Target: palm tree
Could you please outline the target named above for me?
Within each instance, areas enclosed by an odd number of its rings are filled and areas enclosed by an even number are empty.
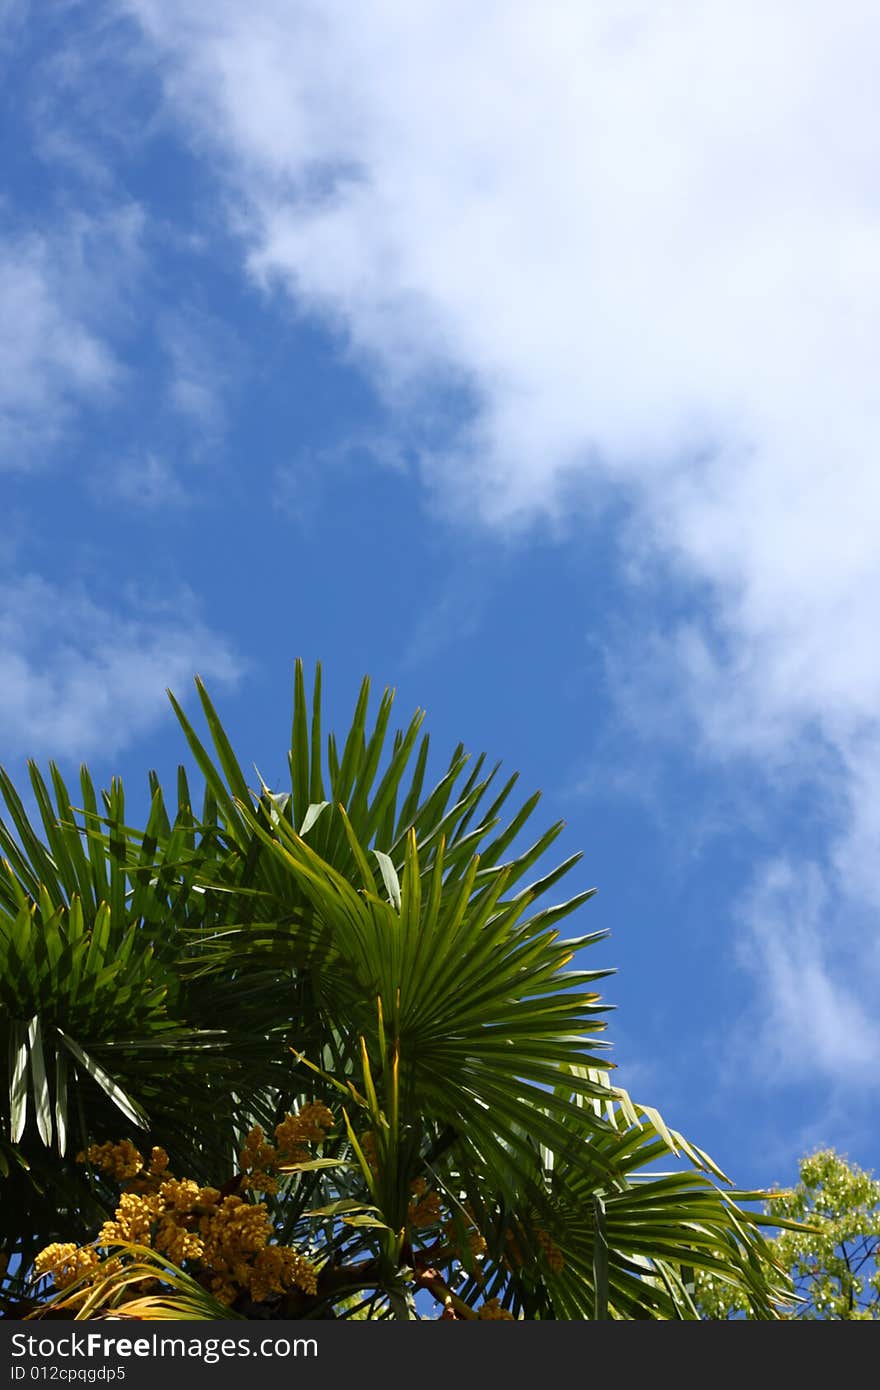
[[[504,820],[516,775],[496,789],[497,772],[458,747],[436,785],[426,787],[429,746],[421,712],[389,738],[393,694],[387,690],[368,729],[369,681],[364,681],[344,744],[322,740],[320,666],[309,711],[301,662],[296,662],[289,792],[248,783],[206,689],[197,681],[209,744],[170,697],[206,789],[198,818],[181,768],[173,817],[155,775],[146,827],[130,829],[119,782],[99,800],[84,768],[79,811],[54,767],[51,793],[35,767],[30,774],[42,831],[35,830],[7,777],[0,782],[11,824],[0,821],[0,846],[8,862],[0,886],[0,1025],[11,1059],[0,1156],[4,1194],[0,1244],[16,1274],[9,1304],[21,1315],[33,1253],[50,1240],[88,1240],[117,1203],[115,1185],[74,1157],[93,1143],[123,1138],[162,1143],[175,1170],[228,1194],[248,1191],[239,1153],[257,1124],[267,1134],[310,1104],[333,1112],[317,1150],[282,1164],[263,1198],[275,1241],[307,1253],[316,1274],[314,1289],[293,1288],[266,1301],[262,1316],[412,1316],[431,1294],[450,1316],[506,1315],[533,1318],[695,1318],[693,1270],[704,1269],[740,1290],[755,1317],[777,1316],[759,1219],[706,1155],[613,1085],[601,1052],[605,1005],[595,987],[607,971],[574,966],[603,932],[563,941],[557,925],[589,899],[591,890],[546,907],[538,904],[582,856],[539,872],[561,822],[519,849],[537,794]],[[163,1276],[162,1307],[217,1317],[195,1261],[180,1271],[147,1246],[129,1258]],[[132,1263],[125,1283],[108,1276],[85,1308],[131,1296]],[[230,1309],[246,1316],[252,1304],[243,1290]]]

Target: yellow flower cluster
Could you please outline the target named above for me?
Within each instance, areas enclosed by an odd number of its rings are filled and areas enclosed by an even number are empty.
[[[125,1184],[128,1190],[150,1192],[156,1191],[168,1175],[169,1163],[169,1157],[166,1151],[157,1145],[151,1149],[150,1161],[143,1174]]]
[[[289,1248],[267,1245],[254,1258],[250,1280],[250,1296],[257,1302],[264,1301],[272,1295],[281,1293],[294,1285],[312,1296],[317,1292],[317,1277],[315,1268],[300,1254]]]
[[[178,1265],[188,1261],[194,1265],[193,1273],[223,1302],[230,1303],[244,1290],[257,1302],[295,1287],[311,1295],[317,1291],[317,1270],[295,1249],[269,1244],[274,1230],[265,1203],[253,1203],[236,1194],[223,1195],[216,1187],[201,1187],[192,1179],[178,1179],[168,1174],[168,1155],[155,1147],[145,1177],[138,1179],[138,1190],[126,1190],[121,1193],[114,1217],[103,1224],[95,1244],[101,1247],[127,1242],[151,1247]],[[96,1278],[120,1267],[120,1256],[102,1260],[94,1245],[80,1248],[73,1244],[54,1244],[41,1251],[34,1264],[37,1274],[51,1274],[58,1289],[65,1288],[85,1273],[93,1272]],[[87,1155],[107,1173],[130,1179],[144,1170],[143,1158],[127,1140],[118,1145],[93,1145]],[[323,1106],[317,1113],[308,1113],[298,1133],[309,1136],[323,1132],[323,1120],[333,1118]],[[253,1153],[258,1156],[258,1144],[252,1145]]]
[[[506,1234],[505,1238],[508,1248],[507,1263],[510,1268],[512,1265],[521,1266],[524,1264],[524,1256],[514,1231],[509,1229]]]
[[[169,1158],[166,1151],[158,1146],[152,1147],[149,1165],[145,1169],[142,1155],[128,1139],[116,1143],[92,1144],[85,1153],[77,1154],[77,1162],[88,1162],[114,1181],[125,1185],[126,1190],[137,1191],[156,1191],[169,1166]]]
[[[320,1102],[312,1102],[303,1106],[297,1114],[289,1114],[275,1129],[276,1142],[281,1151],[291,1150],[302,1143],[322,1143],[328,1130],[332,1129],[335,1123],[334,1117],[330,1109]]]
[[[546,1231],[537,1225],[534,1229],[534,1235],[543,1257],[551,1271],[558,1274],[564,1269],[565,1261],[561,1251]],[[525,1257],[518,1236],[522,1238],[524,1233],[520,1230],[508,1230],[506,1237],[508,1248],[507,1264],[521,1266],[525,1263]]]
[[[313,1295],[317,1287],[317,1270],[294,1249],[268,1244],[273,1229],[264,1203],[253,1204],[231,1194],[214,1206],[198,1221],[203,1238],[201,1261],[212,1291],[221,1302],[230,1302],[241,1289],[247,1290],[255,1301],[262,1301],[273,1293],[280,1293],[294,1286]]]
[[[299,1253],[286,1247],[269,1246],[273,1226],[264,1203],[252,1203],[232,1193],[223,1198],[216,1188],[201,1188],[192,1180],[168,1179],[155,1194],[122,1194],[115,1221],[105,1223],[98,1239],[103,1245],[125,1240],[151,1246],[178,1264],[186,1260],[197,1261],[212,1291],[221,1302],[231,1302],[244,1289],[257,1301],[296,1285],[308,1293],[316,1290],[316,1271]]]
[[[152,1227],[163,1210],[162,1200],[159,1194],[141,1194],[126,1192],[121,1196],[114,1220],[105,1221],[97,1237],[100,1244],[105,1245],[117,1242],[128,1242],[146,1245],[151,1244]]]
[[[242,1173],[242,1188],[272,1194],[278,1191],[278,1180],[273,1171],[278,1161],[278,1154],[276,1148],[265,1140],[264,1132],[261,1126],[256,1125],[249,1131],[239,1156]]]
[[[196,1182],[190,1179],[182,1179],[168,1178],[160,1184],[159,1193],[167,1210],[182,1213],[189,1213],[194,1206],[204,1202],[203,1193],[207,1192],[216,1193],[217,1189],[201,1189]],[[207,1205],[213,1205],[213,1196],[207,1201]]]
[[[512,1313],[501,1306],[497,1298],[492,1298],[485,1301],[480,1307],[478,1313],[479,1320],[515,1320]]]
[[[255,1125],[247,1135],[239,1158],[243,1174],[242,1186],[246,1189],[268,1193],[278,1192],[277,1170],[289,1165],[308,1161],[311,1156],[306,1144],[322,1142],[335,1122],[331,1111],[319,1101],[303,1105],[298,1113],[290,1113],[275,1128],[275,1145],[268,1142],[261,1126]]]
[[[541,1228],[537,1228],[535,1234],[548,1266],[553,1273],[560,1274],[564,1268],[565,1263],[563,1255],[546,1231]]]
[[[264,1203],[251,1203],[233,1193],[208,1210],[199,1220],[199,1227],[204,1236],[203,1256],[206,1264],[219,1271],[236,1268],[266,1245],[271,1234],[271,1223]]]
[[[34,1268],[37,1275],[51,1274],[57,1288],[65,1289],[83,1275],[97,1269],[99,1265],[98,1253],[93,1246],[79,1247],[72,1243],[53,1243],[43,1249],[35,1259]]]
[[[442,1214],[441,1198],[435,1190],[428,1191],[426,1179],[420,1177],[411,1184],[411,1191],[413,1195],[410,1199],[408,1213],[410,1225],[414,1228],[421,1229],[435,1225],[441,1220]]]
[[[486,1253],[487,1243],[479,1229],[470,1203],[465,1203],[464,1210],[468,1221],[467,1232],[468,1245],[471,1253],[474,1257],[478,1257]],[[455,1221],[449,1221],[445,1227],[445,1233],[455,1249],[460,1253],[457,1243],[457,1230]]]
[[[143,1170],[143,1158],[131,1141],[126,1139],[116,1143],[109,1142],[90,1145],[85,1154],[77,1154],[77,1161],[83,1162],[87,1161],[106,1175],[117,1182],[124,1182],[134,1177]]]
[[[369,1167],[374,1175],[378,1175],[379,1168],[378,1155],[378,1148],[376,1136],[373,1131],[366,1131],[360,1135],[359,1142],[362,1151]]]

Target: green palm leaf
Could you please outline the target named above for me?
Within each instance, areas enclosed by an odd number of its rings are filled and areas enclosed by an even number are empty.
[[[9,779],[0,774],[8,820],[0,820],[0,1038],[8,1057],[8,1083],[0,1092],[0,1174],[7,1191],[27,1207],[27,1239],[10,1223],[0,1231],[6,1250],[80,1232],[115,1200],[111,1187],[71,1162],[69,1147],[148,1129],[172,1154],[176,1172],[236,1186],[236,1148],[254,1123],[271,1128],[309,1099],[329,1103],[340,1121],[318,1153],[282,1164],[270,1205],[279,1239],[308,1248],[320,1271],[318,1294],[285,1307],[287,1315],[410,1316],[414,1288],[431,1290],[471,1316],[484,1298],[531,1318],[693,1318],[693,1270],[724,1271],[760,1317],[774,1317],[778,1296],[756,1220],[705,1154],[612,1084],[602,1054],[606,1009],[596,986],[610,971],[588,968],[585,953],[604,933],[561,938],[560,926],[590,899],[593,889],[547,900],[581,856],[547,867],[545,857],[562,829],[560,822],[525,842],[538,794],[506,812],[517,778],[495,787],[496,772],[458,746],[432,786],[422,712],[392,731],[393,693],[386,690],[370,723],[370,682],[364,680],[345,739],[322,742],[320,667],[309,711],[302,665],[296,663],[289,789],[250,784],[204,685],[196,685],[207,734],[202,737],[172,695],[172,703],[205,788],[198,818],[181,768],[174,806],[152,774],[146,825],[129,826],[120,782],[99,797],[83,769],[78,810],[55,767],[47,783],[30,769],[40,828],[33,827]],[[171,1273],[149,1316],[216,1316],[186,1270]],[[131,1298],[131,1275],[90,1298],[94,1310]],[[416,1223],[412,1196],[431,1187],[433,1203]]]

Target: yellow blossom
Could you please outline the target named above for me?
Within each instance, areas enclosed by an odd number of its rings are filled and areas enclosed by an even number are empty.
[[[169,1157],[166,1151],[160,1146],[154,1146],[151,1151],[150,1163],[148,1169],[148,1173],[150,1177],[157,1177],[162,1174],[166,1174],[169,1167]]]
[[[306,1162],[310,1156],[305,1144],[323,1142],[327,1132],[335,1123],[332,1113],[326,1106],[319,1102],[305,1104],[297,1113],[289,1113],[275,1129],[275,1138],[278,1150],[285,1162]]]
[[[104,1246],[129,1243],[148,1245],[177,1264],[194,1263],[196,1275],[220,1301],[230,1306],[243,1291],[259,1302],[294,1288],[313,1295],[317,1288],[317,1270],[299,1252],[289,1247],[270,1244],[274,1229],[265,1203],[255,1203],[236,1193],[228,1194],[190,1179],[177,1179],[170,1174],[167,1152],[154,1146],[146,1171],[140,1154],[127,1140],[119,1144],[93,1145],[83,1157],[126,1185],[120,1196],[113,1219],[103,1222],[97,1243]],[[63,1288],[91,1270],[96,1277],[119,1273],[131,1264],[125,1251],[102,1260],[95,1248],[55,1243],[39,1253],[35,1266],[37,1274],[51,1273],[58,1287]],[[321,1137],[332,1116],[325,1106],[309,1106],[280,1125],[282,1142],[301,1136],[306,1143]],[[242,1156],[256,1163],[275,1161],[276,1149],[266,1143],[261,1127],[255,1126],[246,1138]],[[257,1170],[249,1175],[251,1187],[275,1177]],[[161,1287],[160,1279],[138,1280],[138,1294],[147,1286]]]
[[[99,1244],[105,1245],[117,1242],[128,1242],[149,1245],[151,1241],[151,1230],[153,1223],[160,1214],[162,1203],[157,1194],[139,1194],[127,1192],[122,1194],[115,1216],[115,1220],[104,1222],[98,1237]]]
[[[374,1174],[377,1175],[379,1169],[377,1139],[374,1131],[367,1131],[362,1134],[359,1141],[360,1146],[368,1165]]]
[[[313,1296],[317,1290],[317,1272],[314,1266],[297,1252],[289,1248],[276,1246],[268,1246],[255,1256],[250,1275],[249,1285],[251,1295],[256,1302],[263,1301],[273,1294],[279,1294],[294,1286]]]
[[[413,1195],[410,1201],[408,1211],[410,1224],[417,1229],[429,1227],[438,1223],[442,1216],[441,1200],[437,1191],[427,1191],[427,1181],[423,1178],[418,1178],[411,1185],[411,1191]]]
[[[83,1275],[96,1270],[99,1263],[99,1256],[93,1246],[78,1247],[72,1243],[53,1243],[43,1249],[37,1256],[34,1263],[35,1272],[39,1275],[51,1274],[57,1289],[65,1289]]]
[[[198,1258],[203,1252],[203,1243],[200,1237],[171,1221],[167,1220],[160,1223],[154,1238],[154,1246],[159,1252],[164,1254],[177,1265],[181,1265],[185,1260]]]
[[[278,1151],[265,1140],[264,1132],[261,1126],[256,1125],[249,1132],[240,1153],[240,1165],[243,1173],[242,1184],[243,1189],[273,1193],[277,1191],[278,1184],[273,1172],[279,1158]]]
[[[167,1179],[160,1184],[159,1195],[167,1208],[180,1212],[189,1212],[199,1198],[199,1188],[197,1183],[190,1179]]]
[[[485,1301],[479,1308],[478,1317],[483,1320],[515,1320],[512,1313],[501,1306],[497,1298],[492,1298]]]
[[[120,1182],[136,1176],[143,1168],[143,1159],[140,1153],[128,1139],[115,1143],[110,1142],[90,1145],[82,1161],[87,1160],[107,1176]]]
[[[487,1249],[487,1243],[479,1229],[470,1203],[465,1203],[464,1212],[467,1219],[467,1236],[468,1244],[471,1254],[475,1257],[483,1255]],[[447,1236],[457,1249],[457,1233],[455,1221],[449,1221],[444,1228]]]
[[[565,1261],[561,1252],[550,1237],[547,1232],[537,1227],[535,1234],[551,1272],[561,1273],[564,1268]]]
[[[208,1186],[199,1189],[198,1196],[194,1205],[198,1208],[214,1206],[221,1198],[221,1193],[218,1189]]]

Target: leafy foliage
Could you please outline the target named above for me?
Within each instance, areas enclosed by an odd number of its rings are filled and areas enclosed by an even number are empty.
[[[252,1202],[261,1193],[276,1244],[299,1251],[317,1271],[315,1292],[298,1287],[265,1299],[260,1315],[411,1317],[419,1289],[433,1294],[449,1316],[521,1316],[531,1318],[697,1318],[692,1271],[723,1272],[756,1317],[774,1318],[781,1295],[756,1218],[706,1156],[612,1084],[601,1053],[605,1006],[595,986],[609,972],[574,964],[602,933],[561,940],[558,925],[592,896],[592,890],[542,905],[580,855],[545,873],[538,868],[562,823],[518,849],[538,796],[504,813],[515,786],[458,747],[435,785],[426,785],[429,749],[420,714],[391,735],[392,694],[386,691],[368,728],[369,683],[365,680],[342,748],[321,734],[320,667],[309,712],[301,666],[296,663],[289,791],[249,785],[205,688],[197,682],[208,742],[171,698],[206,789],[198,818],[181,768],[173,809],[154,775],[146,827],[128,827],[121,784],[98,797],[84,768],[78,810],[54,767],[51,793],[35,767],[30,771],[40,828],[33,826],[8,778],[0,783],[10,820],[0,824],[6,875],[0,880],[0,1027],[10,1060],[8,1087],[0,1091],[5,1190],[0,1245],[21,1264],[8,1304],[21,1312],[36,1295],[24,1281],[37,1251],[48,1243],[89,1242],[119,1208],[118,1184],[75,1154],[112,1141],[161,1144],[186,1181]],[[278,1164],[278,1136],[309,1105],[329,1107],[340,1121],[310,1158]],[[159,1301],[166,1317],[178,1293],[193,1317],[193,1259],[174,1272],[154,1216],[140,1243],[167,1272]],[[234,1312],[249,1309],[249,1293],[223,1292]],[[137,1283],[124,1259],[119,1276],[130,1297]],[[261,1180],[250,1158],[272,1159]]]
[[[766,1215],[774,1224],[797,1223],[797,1228],[784,1228],[768,1245],[776,1264],[790,1271],[798,1301],[784,1316],[807,1320],[880,1320],[880,1181],[831,1150],[820,1150],[804,1158],[799,1165],[800,1180],[792,1190],[773,1194],[765,1204]],[[698,1277],[698,1302],[705,1317],[715,1319],[750,1315],[749,1304],[735,1284],[714,1278],[707,1272]]]

